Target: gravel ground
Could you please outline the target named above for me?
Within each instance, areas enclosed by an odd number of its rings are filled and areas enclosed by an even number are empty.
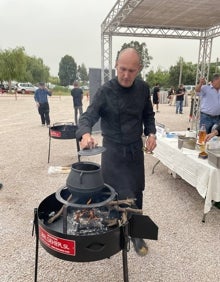
[[[4,186],[0,191],[0,223],[1,245],[0,282],[34,282],[35,238],[32,234],[34,208],[38,207],[42,200],[65,184],[67,174],[48,174],[48,166],[64,166],[77,162],[77,158],[75,140],[58,140],[52,139],[50,164],[47,163],[48,149],[48,129],[40,126],[40,118],[31,97],[19,96],[17,100],[12,97],[0,97],[0,116],[1,120],[0,131],[1,152],[0,157],[0,178]],[[144,196],[144,213],[150,216],[159,227],[159,236],[158,241],[148,241],[149,249],[149,254],[143,258],[138,257],[132,247],[128,254],[129,282],[182,282],[193,281],[197,282],[220,281],[220,227],[220,211],[214,207],[207,216],[205,224],[201,222],[203,211],[204,200],[193,187],[181,179],[176,179],[167,173],[167,168],[161,164],[158,165],[154,174],[150,173],[156,160],[152,155],[146,155],[146,190]],[[123,282],[123,269],[121,252],[108,259],[95,262],[85,263],[70,262],[58,259],[49,254],[40,245],[39,250],[38,282]],[[157,122],[164,123],[172,130],[184,130],[188,127],[189,107],[184,107],[184,115],[176,115],[174,106],[160,105],[160,112],[156,114]],[[52,123],[73,121],[72,101],[70,97],[54,98],[50,98],[51,116]],[[100,155],[91,157],[83,157],[84,161],[100,162]],[[97,133],[97,139],[101,141],[101,136]],[[84,101],[85,107],[88,102]]]

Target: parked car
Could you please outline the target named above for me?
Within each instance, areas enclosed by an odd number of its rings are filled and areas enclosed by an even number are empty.
[[[30,83],[17,83],[16,85],[16,89],[17,93],[27,94],[30,93],[34,93],[37,89],[37,87]]]
[[[191,95],[195,89],[195,85],[184,85],[186,92],[188,95]]]
[[[0,84],[0,93],[7,93],[8,91],[8,86],[3,84]]]
[[[84,90],[86,91],[89,90],[89,87],[86,85],[81,87],[83,91]]]

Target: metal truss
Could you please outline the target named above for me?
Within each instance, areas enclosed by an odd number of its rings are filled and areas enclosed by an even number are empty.
[[[112,37],[115,36],[149,37],[156,38],[189,39],[196,39],[200,40],[199,54],[198,59],[198,65],[196,82],[200,76],[208,77],[209,71],[209,67],[211,55],[212,43],[212,39],[220,35],[220,25],[211,28],[207,30],[196,30],[192,29],[184,30],[180,28],[166,28],[162,27],[128,26],[123,26],[123,20],[144,0],[118,0],[106,18],[103,22],[101,26],[101,55],[102,59],[101,63],[102,71],[102,83],[108,79],[112,78]]]
[[[206,38],[200,39],[199,53],[198,58],[197,68],[197,72],[195,84],[197,84],[199,79],[199,78],[203,77],[205,78],[207,83],[208,83],[209,71],[210,67],[211,55],[213,38],[208,38],[204,37]],[[191,129],[195,129],[197,132],[199,128],[200,112],[200,103],[199,96],[196,100],[196,96],[194,100],[193,99],[191,100],[192,114],[190,117],[191,125]]]
[[[101,76],[101,82],[103,83],[109,79],[112,78],[112,37],[107,34],[102,34],[101,37],[102,46],[101,51],[102,51],[101,58],[101,69],[102,67]]]
[[[111,11],[102,24],[102,32],[111,34],[121,23],[133,10],[134,8],[140,4],[143,0],[118,0],[117,2]]]
[[[212,46],[213,38],[205,38],[200,40],[199,52],[198,59],[197,69],[196,82],[197,82],[200,77],[205,77],[207,82],[208,82],[209,73],[211,57]]]

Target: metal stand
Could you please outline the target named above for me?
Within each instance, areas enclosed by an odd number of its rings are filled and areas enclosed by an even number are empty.
[[[204,213],[202,218],[202,222],[205,223],[206,215],[208,215]]]
[[[153,175],[156,167],[160,162],[160,160],[158,160],[155,164],[152,169],[152,173]]]
[[[51,144],[51,137],[52,139],[50,132],[50,127],[49,130],[49,140],[48,155],[48,164],[50,162],[50,158]],[[77,152],[81,151],[80,150],[79,141],[76,139],[76,142]],[[80,156],[81,155],[77,154],[78,158],[79,163],[80,161]],[[64,140],[66,139],[62,139],[60,140]]]
[[[124,282],[129,282],[128,273],[128,267],[127,256],[127,252],[128,252],[130,248],[129,249],[129,244],[130,242],[128,236],[128,225],[125,225],[123,230],[124,234],[124,246],[122,250],[123,269],[123,274]]]
[[[32,233],[32,237],[34,233],[34,229],[35,229],[36,241],[35,258],[35,269],[34,282],[37,282],[37,276],[38,262],[38,258],[39,242],[39,234],[38,217],[38,212],[36,207],[34,210],[34,219]]]

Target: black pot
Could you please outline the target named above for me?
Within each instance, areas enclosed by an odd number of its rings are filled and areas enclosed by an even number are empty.
[[[94,235],[76,236],[63,233],[63,218],[62,216],[53,223],[49,224],[47,222],[49,215],[52,211],[58,211],[63,205],[56,198],[54,193],[49,196],[43,200],[39,206],[38,211],[39,239],[42,246],[47,252],[54,256],[64,260],[82,262],[86,262],[100,260],[108,258],[117,253],[124,247],[124,229],[128,225],[113,227],[106,232],[98,235]]]
[[[76,138],[76,134],[77,126],[70,122],[68,123],[55,123],[51,128],[50,126],[49,134],[51,138],[58,139],[74,139]]]
[[[71,170],[67,178],[66,183],[66,184],[70,191],[77,192],[86,193],[95,192],[101,190],[104,186],[104,181],[102,176],[101,169],[100,165],[95,163],[89,162],[79,162],[72,164]]]

